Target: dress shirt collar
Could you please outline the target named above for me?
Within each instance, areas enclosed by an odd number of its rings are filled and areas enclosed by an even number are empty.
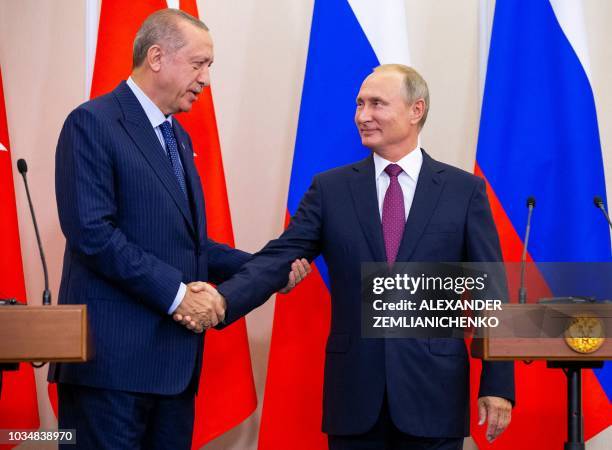
[[[156,128],[161,125],[164,121],[168,121],[172,126],[172,114],[166,117],[156,104],[150,99],[134,81],[130,76],[126,83],[130,88],[143,108],[145,113],[153,128]]]
[[[415,182],[418,180],[418,176],[422,165],[423,157],[421,149],[417,146],[414,150],[410,152],[394,164],[399,165],[408,176]],[[383,158],[376,153],[373,153],[373,157],[375,166],[375,170],[376,180],[380,177],[384,170],[391,162]]]

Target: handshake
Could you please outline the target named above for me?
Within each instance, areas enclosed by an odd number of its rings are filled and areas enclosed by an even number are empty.
[[[225,298],[211,285],[205,282],[197,281],[188,284],[186,293],[181,303],[175,311],[173,315],[174,320],[180,323],[190,330],[196,333],[201,333],[207,329],[216,326],[224,321],[227,304]],[[311,267],[306,259],[296,259],[292,264],[288,279],[287,285],[278,292],[285,294],[289,292],[307,276],[311,271]]]

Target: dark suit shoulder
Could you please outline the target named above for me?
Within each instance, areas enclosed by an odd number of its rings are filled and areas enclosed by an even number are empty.
[[[85,102],[78,106],[73,112],[81,110],[96,115],[109,118],[118,116],[120,112],[119,104],[116,97],[113,92],[111,92],[106,94]]]
[[[87,117],[88,116],[94,116],[97,118],[104,120],[115,120],[123,116],[119,100],[117,95],[117,91],[122,88],[122,83],[114,90],[106,94],[102,95],[90,100],[86,101],[75,108],[69,115],[69,117],[74,115]]]
[[[350,163],[342,166],[335,167],[319,173],[314,177],[322,181],[329,181],[334,180],[348,176],[355,172],[357,172],[365,169],[369,164],[373,164],[371,154],[369,156],[359,161]]]
[[[459,168],[446,163],[441,162],[432,158],[424,152],[424,163],[429,163],[434,171],[439,173],[443,173],[447,180],[457,183],[464,183],[472,186],[482,182],[481,178],[471,173]]]
[[[60,136],[60,141],[64,140],[71,136],[88,136],[88,141],[95,142],[101,148],[112,149],[114,145],[111,145],[116,128],[119,123],[119,119],[123,117],[122,111],[118,102],[112,92],[83,103],[71,111],[64,122]],[[60,148],[58,141],[58,152]]]

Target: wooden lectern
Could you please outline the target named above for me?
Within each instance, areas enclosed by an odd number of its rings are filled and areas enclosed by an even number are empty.
[[[505,304],[502,311],[486,312],[485,315],[499,318],[499,326],[495,328],[487,328],[481,338],[474,338],[472,342],[472,352],[473,356],[493,361],[524,360],[522,361],[546,360],[548,368],[558,368],[563,369],[567,379],[568,417],[568,439],[564,446],[564,450],[584,450],[584,436],[583,432],[581,370],[585,368],[601,368],[604,361],[612,359],[612,338],[608,338],[605,333],[612,333],[612,304]],[[574,318],[580,316],[597,317],[603,333],[598,340],[600,347],[589,353],[582,353],[569,345],[575,342],[566,340],[565,331]]]
[[[576,361],[580,362],[589,361],[600,361],[612,359],[612,338],[604,338],[603,343],[600,348],[591,353],[580,353],[572,349],[567,343],[563,334],[569,321],[577,315],[591,312],[598,315],[601,322],[608,334],[612,333],[612,304],[602,304],[596,305],[588,304],[562,304],[558,305],[542,304],[504,304],[501,311],[486,311],[484,315],[493,316],[499,319],[499,327],[485,329],[483,339],[475,339],[472,349],[472,354],[483,359],[497,361],[510,360],[519,360]]]
[[[87,310],[85,305],[35,306],[5,304],[0,307],[0,396],[2,385],[2,370],[17,370],[19,362],[85,362],[92,357],[88,335]]]
[[[87,310],[86,305],[33,306],[19,305],[9,305],[0,307],[0,363],[30,362],[37,361],[64,362],[84,362],[91,358],[88,337]]]

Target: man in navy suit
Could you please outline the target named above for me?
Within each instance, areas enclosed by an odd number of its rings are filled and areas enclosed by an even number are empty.
[[[429,101],[427,84],[415,70],[402,65],[382,65],[366,78],[358,95],[355,119],[363,145],[373,150],[373,155],[361,161],[316,175],[285,233],[267,245],[231,279],[218,286],[218,293],[209,293],[223,303],[227,302],[226,323],[230,323],[262,303],[284,280],[278,275],[297,257],[313,258],[322,253],[329,270],[332,308],[331,329],[327,344],[324,383],[323,431],[328,433],[330,449],[461,449],[464,436],[469,435],[469,359],[463,339],[367,339],[361,337],[361,263],[373,261],[392,263],[396,261],[436,262],[483,261],[501,261],[499,241],[486,196],[484,181],[466,172],[434,160],[418,146],[418,136],[427,116]],[[494,440],[509,424],[514,394],[514,376],[512,363],[494,363],[483,361],[478,400],[480,423],[488,420],[487,439]]]
[[[209,84],[209,68],[213,60],[213,46],[207,27],[196,18],[177,10],[168,9],[152,14],[141,26],[134,43],[132,76],[109,94],[81,105],[68,116],[58,141],[56,157],[56,194],[61,227],[67,241],[59,297],[60,304],[87,304],[95,357],[85,364],[58,364],[51,367],[49,379],[58,383],[60,429],[75,429],[78,449],[190,449],[195,397],[202,361],[203,338],[172,321],[172,314],[189,315],[197,332],[223,321],[225,307],[193,283],[198,280],[220,283],[235,274],[251,255],[207,239],[204,201],[201,183],[193,161],[194,152],[189,136],[171,114],[190,110],[199,93]],[[288,287],[292,287],[309,268],[297,262]]]

